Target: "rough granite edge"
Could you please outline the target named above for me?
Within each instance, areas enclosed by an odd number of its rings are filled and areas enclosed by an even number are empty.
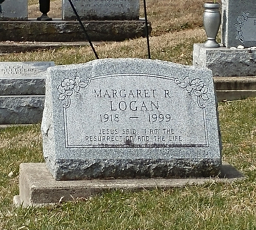
[[[149,159],[99,159],[77,160],[55,160],[53,170],[50,166],[51,162],[46,159],[46,164],[48,169],[53,175],[56,180],[79,180],[84,179],[109,178],[113,178],[117,179],[120,178],[124,179],[139,178],[173,178],[200,177],[219,176],[221,164],[221,159],[184,159],[171,159],[170,160],[162,159],[153,160]]]

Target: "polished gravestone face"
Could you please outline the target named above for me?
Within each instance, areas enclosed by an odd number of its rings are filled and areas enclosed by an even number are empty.
[[[26,0],[0,0],[0,21],[3,20],[27,20],[28,18],[28,1]]]
[[[232,47],[237,47],[238,45],[242,45],[246,47],[251,47],[256,46],[256,6],[254,0],[223,0],[222,3],[222,41],[224,45],[229,48]]]
[[[139,20],[139,0],[117,0],[113,1],[101,0],[78,0],[76,1],[72,1],[77,12],[79,16],[83,19],[103,20],[106,19],[113,20],[111,19],[118,20]],[[77,19],[72,9],[68,0],[62,0],[63,4],[62,11],[64,20]]]
[[[49,169],[56,180],[96,178],[168,177],[201,176],[217,175],[221,162],[221,150],[213,82],[211,72],[207,69],[198,69],[168,62],[137,59],[102,59],[83,64],[64,66],[58,66],[48,69],[45,107],[42,125],[44,156]]]

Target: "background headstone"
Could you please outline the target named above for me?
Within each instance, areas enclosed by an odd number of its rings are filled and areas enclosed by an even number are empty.
[[[42,118],[42,114],[44,105],[45,83],[46,71],[49,66],[54,66],[54,62],[0,62],[0,124],[25,124],[36,123],[41,122]]]
[[[238,45],[242,45],[246,47],[252,47],[256,46],[256,5],[254,0],[222,0],[222,41],[223,45],[229,48],[232,47],[237,47]]]
[[[139,20],[139,11],[140,7],[139,4],[139,0],[117,0],[113,1],[103,0],[77,0],[73,2],[74,6],[77,12],[81,19],[100,20],[107,20],[105,19],[114,20]],[[67,20],[76,19],[76,17],[72,9],[68,0],[62,0],[63,2],[62,10],[63,20]]]
[[[220,141],[216,111],[216,104],[211,70],[201,69],[160,61],[133,59],[102,59],[83,64],[53,67],[49,68],[46,84],[46,98],[42,126],[44,156],[49,170],[56,180],[64,180],[115,177],[113,178],[192,176],[206,176],[218,174],[221,163]]]
[[[213,76],[227,77],[240,76],[256,76],[256,49],[230,49],[225,47],[221,47],[214,49],[210,48],[205,48],[203,44],[194,44],[193,51],[193,66],[199,67],[208,68],[212,70]]]
[[[27,20],[28,18],[28,1],[26,0],[4,0],[0,5],[0,20]]]
[[[221,32],[223,46],[215,49],[211,48],[207,48],[202,44],[194,44],[193,51],[193,65],[196,67],[207,68],[211,69],[214,77],[235,77],[256,76],[256,5],[254,0],[222,0],[222,34]],[[230,86],[226,89],[227,93],[225,97],[230,100],[236,99],[240,99],[255,95],[255,89],[250,85],[250,90],[248,91],[248,85],[246,82],[253,80],[249,79],[244,81],[236,80],[236,85],[241,85],[242,81],[243,86],[239,88],[240,92],[237,92],[234,88]],[[221,92],[218,99],[223,97]]]
[[[45,81],[45,74],[48,67],[54,66],[54,62],[0,62],[0,89],[1,95],[24,95],[39,94],[44,95],[45,91],[44,83]]]

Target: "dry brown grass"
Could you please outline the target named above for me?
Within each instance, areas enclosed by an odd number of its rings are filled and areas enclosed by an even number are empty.
[[[193,43],[203,41],[205,35],[204,30],[200,28],[195,28],[197,29],[176,32],[163,34],[162,36],[155,36],[150,38],[150,42],[151,58],[169,61],[184,64],[192,64],[192,53]],[[95,59],[92,50],[87,44],[86,46],[74,48],[67,48],[47,50],[41,50],[33,52],[21,53],[13,53],[6,56],[0,56],[0,61],[6,61],[6,57],[10,61],[54,61],[58,65],[62,64],[83,63]],[[146,38],[139,38],[132,40],[128,40],[121,42],[116,42],[95,44],[95,48],[100,58],[147,58]]]
[[[153,29],[152,34],[154,36],[159,35],[170,32],[176,31],[202,26],[202,22],[203,6],[204,1],[200,0],[180,0],[176,1],[170,0],[147,0],[147,9],[149,21],[152,22]],[[141,7],[141,16],[143,16],[143,7]]]
[[[181,64],[192,64],[191,62],[192,50],[188,50],[186,45],[189,41],[200,40],[204,38],[205,34],[204,30],[197,28],[198,29],[182,31],[172,33],[168,33],[161,36],[150,37],[150,42],[152,59],[159,59],[169,61],[173,61],[177,62]],[[145,38],[138,38],[140,39],[125,41],[121,43],[114,43],[103,46],[96,47],[98,51],[102,58],[117,58],[121,57],[142,58],[147,58],[146,42]],[[178,52],[179,53],[177,56],[177,51],[171,49],[180,44],[184,44],[184,49],[181,48]],[[88,46],[85,51],[83,47],[79,52],[83,53],[83,52],[87,53],[91,52]],[[171,60],[175,57],[175,60]],[[188,58],[190,60],[188,63]]]
[[[169,0],[146,0],[147,4],[148,19],[152,25],[152,30],[150,38],[150,42],[151,58],[186,64],[192,64],[192,57],[193,43],[197,43],[204,42],[206,37],[202,28],[203,0],[181,0],[177,1]],[[41,50],[34,52],[21,53],[11,54],[4,56],[0,56],[0,61],[53,61],[57,64],[66,64],[87,62],[95,58],[89,45],[77,48],[68,48],[48,50]],[[98,54],[99,58],[124,58],[128,57],[133,58],[147,58],[146,38],[139,38],[118,42],[95,44],[95,47]],[[62,0],[51,0],[51,6],[48,15],[54,19],[61,18],[62,10]],[[40,16],[39,5],[37,0],[29,0],[29,18],[35,18]],[[143,0],[140,0],[141,9],[140,13],[140,17],[144,18]]]
[[[146,0],[147,6],[148,19],[152,24],[152,36],[158,36],[164,33],[183,30],[196,27],[202,27],[203,0],[180,0],[176,1],[170,0]],[[61,18],[62,12],[62,0],[51,0],[50,11],[48,15],[53,18]],[[30,5],[29,8],[29,18],[35,18],[41,15],[39,8],[38,1],[33,0],[29,0]],[[140,17],[144,18],[143,2],[144,1],[140,0]]]
[[[13,148],[21,148],[26,147],[30,148],[33,147],[34,143],[41,143],[41,135],[40,133],[36,133],[32,130],[26,133],[28,134],[24,136],[24,134],[22,133],[17,133],[17,135],[11,137],[9,136],[0,135],[1,139],[0,145],[0,149],[8,148],[6,149]]]

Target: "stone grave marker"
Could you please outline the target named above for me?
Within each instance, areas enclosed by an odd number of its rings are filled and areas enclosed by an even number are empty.
[[[193,66],[198,67],[207,68],[211,69],[214,77],[230,77],[253,76],[251,79],[247,78],[243,84],[244,86],[241,85],[241,81],[236,81],[236,88],[234,89],[229,86],[221,91],[218,90],[218,95],[224,95],[219,97],[222,101],[223,97],[230,100],[245,98],[249,96],[255,96],[256,94],[254,89],[251,90],[246,81],[254,81],[253,79],[256,74],[256,6],[255,1],[251,0],[222,0],[222,28],[221,32],[223,46],[216,48],[207,48],[202,44],[194,44],[193,53]]]
[[[0,62],[0,89],[1,95],[12,95],[12,94],[16,95],[21,94],[21,95],[28,94],[26,95],[33,94],[39,94],[44,95],[45,91],[44,85],[45,77],[45,73],[48,67],[54,66],[54,62]]]
[[[11,124],[34,123],[41,122],[42,117],[42,113],[44,105],[45,83],[46,71],[49,66],[54,66],[54,62],[0,62],[0,124]]]
[[[46,98],[42,124],[43,150],[47,167],[56,180],[71,180],[101,178],[131,178],[209,176],[217,176],[221,165],[221,148],[215,97],[212,75],[210,70],[181,65],[157,60],[129,59],[101,59],[83,64],[50,67],[47,72],[46,91]]]
[[[73,2],[75,8],[76,8],[77,12],[81,19],[98,20],[139,20],[139,11],[140,7],[139,4],[139,0],[117,0],[113,1],[103,0],[77,0]],[[72,20],[77,19],[73,11],[68,0],[63,0],[62,13],[64,20]]]
[[[256,6],[254,0],[222,0],[222,43],[228,48],[233,47],[237,47],[238,45],[242,45],[246,47],[252,47],[256,46]]]
[[[0,4],[0,21],[3,20],[27,20],[28,18],[28,1],[26,0],[5,0],[0,2],[3,2],[1,3]]]

